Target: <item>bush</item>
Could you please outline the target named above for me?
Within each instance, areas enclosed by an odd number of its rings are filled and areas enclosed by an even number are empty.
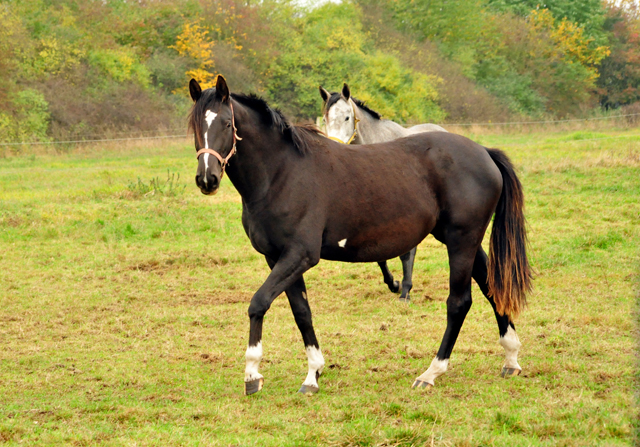
[[[0,140],[6,142],[48,141],[47,133],[50,121],[49,104],[45,99],[43,94],[33,89],[26,89],[17,93],[10,101],[10,113],[0,113]]]

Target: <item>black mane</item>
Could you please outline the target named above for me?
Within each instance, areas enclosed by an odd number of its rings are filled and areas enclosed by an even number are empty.
[[[359,100],[354,97],[350,97],[358,107],[364,110],[370,114],[373,118],[379,120],[381,119],[381,115],[377,112],[369,108],[364,101]],[[332,106],[342,98],[341,93],[333,92],[327,102],[325,108],[325,112],[329,110]]]
[[[267,127],[272,127],[278,130],[295,148],[300,154],[304,155],[309,152],[308,140],[311,135],[321,133],[321,131],[313,125],[307,125],[297,126],[290,123],[280,110],[271,108],[265,100],[254,94],[245,95],[232,93],[231,98],[241,104],[257,112],[260,117],[262,124]],[[194,131],[196,138],[201,145],[202,132],[201,127],[207,109],[210,104],[215,98],[215,87],[202,91],[202,96],[194,105],[188,118],[189,128]]]

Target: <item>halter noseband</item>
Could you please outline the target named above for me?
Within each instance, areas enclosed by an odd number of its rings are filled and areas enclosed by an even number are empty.
[[[354,102],[350,97],[348,101],[349,102],[352,108],[354,117],[354,127],[352,135],[348,140],[346,143],[342,140],[336,137],[334,137],[328,136],[329,139],[345,144],[351,144],[352,141],[356,138],[357,134],[357,124],[360,120],[357,118],[355,104]],[[328,110],[326,116],[328,118]],[[328,121],[328,119],[327,120],[324,121]]]
[[[217,152],[211,149],[207,148],[203,148],[197,151],[196,158],[199,159],[200,154],[207,153],[213,155],[218,159],[221,165],[221,173],[220,180],[223,177],[225,168],[228,163],[230,158],[236,153],[236,144],[237,140],[243,140],[237,134],[237,129],[235,126],[235,122],[233,106],[230,100],[229,104],[231,109],[232,120],[233,138],[233,145],[231,150],[227,156],[223,159],[221,155]]]

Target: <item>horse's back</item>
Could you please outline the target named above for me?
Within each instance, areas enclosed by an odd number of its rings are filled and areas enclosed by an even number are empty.
[[[429,123],[417,125],[407,128],[406,127],[407,135],[412,135],[417,133],[430,132],[448,132],[444,128],[438,125]]]

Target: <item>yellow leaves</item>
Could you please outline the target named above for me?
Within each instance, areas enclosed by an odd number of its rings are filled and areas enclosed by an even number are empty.
[[[190,22],[185,22],[181,33],[177,38],[175,45],[168,47],[174,49],[182,56],[193,60],[196,64],[196,68],[187,70],[185,74],[188,79],[195,78],[200,84],[203,89],[212,88],[215,84],[215,79],[217,75],[215,71],[214,50],[217,41],[224,42],[228,44],[237,51],[241,51],[243,47],[236,38],[235,23],[242,17],[234,12],[233,5],[230,11],[225,11],[219,6],[215,13],[219,23],[212,23],[206,26],[201,25],[202,19]],[[174,93],[181,92],[186,94],[186,87],[174,91]]]
[[[599,76],[596,67],[610,52],[609,46],[593,46],[594,39],[585,37],[584,32],[584,28],[570,21],[565,18],[557,24],[549,9],[533,10],[530,16],[533,29],[548,32],[550,37],[560,52],[568,57],[572,60],[581,64],[589,71],[591,80],[595,80]]]
[[[358,32],[353,32],[351,28],[336,27],[326,39],[327,48],[332,49],[341,49],[351,51],[355,51],[360,53],[364,43],[363,40],[363,34]]]
[[[533,10],[530,14],[530,20],[532,25],[535,29],[542,30],[548,30],[553,29],[554,24],[555,20],[549,10],[545,8],[546,9]]]
[[[199,25],[198,22],[186,22],[183,27],[183,31],[178,37],[175,45],[170,47],[176,49],[181,56],[187,56],[200,62],[200,67],[202,68],[214,66],[211,58],[212,50],[216,43],[208,39],[208,31]]]
[[[203,68],[197,68],[186,71],[187,78],[192,78],[197,79],[202,89],[206,89],[211,88],[215,86],[215,81],[216,75],[213,73]]]
[[[185,73],[188,78],[195,78],[200,84],[203,89],[212,88],[215,84],[215,76],[212,70],[214,68],[213,49],[216,43],[208,37],[209,31],[200,25],[200,20],[193,22],[185,22],[182,32],[178,37],[175,45],[170,47],[176,50],[182,56],[188,57],[196,61],[198,65],[197,68],[191,69]],[[179,91],[186,90],[186,88]]]
[[[36,49],[36,54],[33,60],[33,66],[37,73],[47,73],[56,74],[66,69],[68,69],[80,63],[81,58],[85,56],[85,52],[80,48],[71,45],[63,46],[55,37],[51,37],[41,39]]]

